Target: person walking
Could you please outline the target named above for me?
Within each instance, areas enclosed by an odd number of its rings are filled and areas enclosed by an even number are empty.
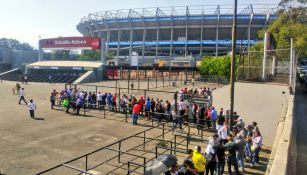
[[[34,103],[32,99],[28,102],[30,103],[26,106],[28,106],[29,113],[30,111],[30,116],[31,118],[35,118],[35,116],[34,112],[37,108],[35,103]]]
[[[177,126],[178,123],[180,128],[181,132],[182,130],[183,117],[177,114],[177,110],[176,109],[172,111],[172,115],[173,123],[172,129],[175,130]]]
[[[20,103],[22,99],[26,104],[27,105],[28,104],[25,99],[25,93],[24,88],[21,88],[20,92],[19,93],[19,98],[20,96],[19,103],[20,104],[22,103]]]
[[[16,90],[18,96],[19,95],[21,86],[20,85],[17,81],[15,88],[16,86]]]

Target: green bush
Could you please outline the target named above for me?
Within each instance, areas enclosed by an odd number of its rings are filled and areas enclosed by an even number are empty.
[[[212,56],[205,56],[202,60],[200,66],[197,68],[199,69],[201,74],[204,75],[212,75],[222,77],[230,77],[231,64],[231,60],[230,56],[220,56],[216,57]]]

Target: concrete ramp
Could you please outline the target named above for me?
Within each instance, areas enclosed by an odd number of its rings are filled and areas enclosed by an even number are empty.
[[[84,83],[88,83],[96,80],[96,77],[94,71],[88,71],[80,77],[72,83],[75,83],[73,84]]]
[[[5,74],[18,73],[22,73],[22,71],[18,68],[16,68],[2,73],[0,73],[0,76],[7,75]]]
[[[273,144],[277,127],[282,111],[282,107],[287,104],[287,100],[289,95],[288,87],[283,85],[279,85],[250,83],[239,83],[241,82],[235,84],[235,96],[234,111],[237,111],[240,116],[242,116],[245,123],[249,124],[253,121],[257,122],[264,140],[264,144],[268,146],[272,146]],[[229,109],[230,103],[230,86],[228,85],[213,91],[213,105],[218,109],[222,107],[225,109]],[[283,90],[287,94],[282,94]]]

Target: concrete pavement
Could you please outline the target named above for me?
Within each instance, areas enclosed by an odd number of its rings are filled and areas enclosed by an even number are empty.
[[[264,144],[268,146],[272,146],[274,141],[276,131],[278,122],[281,116],[282,106],[286,104],[286,98],[288,98],[288,90],[287,86],[279,85],[266,84],[248,83],[235,83],[235,96],[234,111],[237,111],[238,113],[243,119],[246,125],[251,123],[253,121],[257,122],[264,140]],[[225,109],[229,109],[230,97],[230,87],[229,85],[218,89],[213,92],[213,105],[218,109],[222,107]],[[284,90],[287,94],[281,94]]]

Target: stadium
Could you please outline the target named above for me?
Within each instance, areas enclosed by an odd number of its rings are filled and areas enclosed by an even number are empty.
[[[82,18],[80,22],[77,26],[77,30],[84,36],[101,37],[106,39],[106,50],[118,58],[125,56],[131,58],[132,52],[137,52],[141,58],[152,58],[183,57],[192,56],[195,58],[205,55],[221,55],[226,54],[230,51],[232,30],[233,15],[233,7],[230,5],[207,6],[186,6],[170,7],[146,8],[119,10],[115,10],[92,13],[87,16]],[[245,47],[249,47],[259,40],[258,31],[265,28],[277,18],[276,13],[276,5],[238,5],[237,28],[237,45]]]

